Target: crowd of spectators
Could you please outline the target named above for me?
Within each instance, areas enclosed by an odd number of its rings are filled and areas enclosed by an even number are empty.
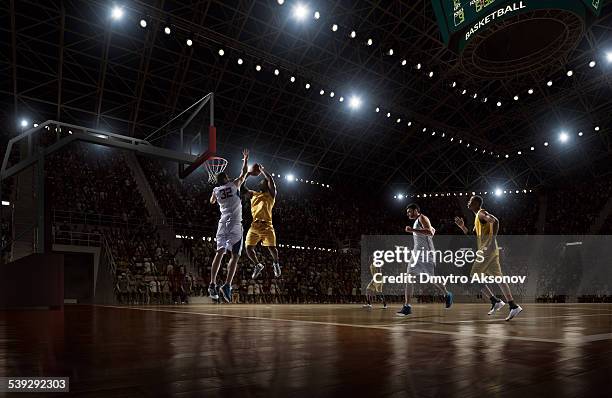
[[[596,220],[600,213],[602,208],[607,202],[612,195],[612,178],[602,178],[595,182],[589,181],[580,182],[552,190],[548,192],[548,206],[546,212],[546,216],[545,233],[552,234],[584,234],[600,232],[591,230],[593,224]],[[604,230],[610,231],[610,226],[603,225]]]
[[[60,151],[55,152],[46,158],[45,171],[48,190],[47,194],[53,210],[61,210],[74,212],[82,214],[102,214],[119,216],[126,221],[130,218],[145,219],[148,214],[141,195],[137,189],[129,167],[124,160],[122,152],[117,150],[98,145],[75,142]]]

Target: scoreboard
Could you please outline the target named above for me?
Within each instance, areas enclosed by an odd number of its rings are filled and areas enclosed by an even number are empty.
[[[498,21],[529,11],[545,9],[560,9],[574,12],[584,19],[589,14],[598,16],[604,0],[524,0],[520,1],[512,0],[431,0],[444,42],[456,51],[461,51],[475,33]]]

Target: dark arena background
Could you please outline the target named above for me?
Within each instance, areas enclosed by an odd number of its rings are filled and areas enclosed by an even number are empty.
[[[0,2],[1,257],[0,262],[0,396],[147,397],[610,397],[612,360],[612,3],[605,0],[250,0],[4,0]],[[399,256],[427,246],[451,256],[409,263]],[[445,278],[435,281],[408,278],[414,276]]]

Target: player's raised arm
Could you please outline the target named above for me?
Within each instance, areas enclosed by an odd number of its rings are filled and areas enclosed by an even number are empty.
[[[456,216],[458,217],[455,217],[455,224],[461,229],[463,233],[467,235],[469,231],[468,232],[468,228],[465,225],[464,220],[460,217]]]
[[[267,172],[265,170],[263,166],[260,166],[260,169],[268,185],[270,195],[274,198],[275,198],[276,194],[276,187],[275,182],[272,176]]]
[[[213,191],[209,200],[211,204],[215,204],[216,202],[216,198],[214,190]]]
[[[241,173],[239,177],[234,180],[234,184],[238,187],[239,187],[243,184],[245,180],[248,175],[248,166],[249,150],[247,149],[243,149],[243,163]]]

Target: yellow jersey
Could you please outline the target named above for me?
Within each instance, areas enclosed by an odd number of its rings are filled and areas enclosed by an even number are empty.
[[[261,221],[265,222],[272,223],[272,210],[274,206],[275,202],[275,198],[271,194],[267,192],[253,192],[251,199],[251,210],[253,221]]]
[[[490,223],[485,223],[481,222],[479,218],[479,213],[484,209],[480,209],[476,214],[474,224],[474,230],[476,234],[477,240],[477,245],[478,251],[484,247],[492,247],[496,253],[497,249],[497,244],[495,240],[492,246],[490,246],[493,239],[493,225]]]

